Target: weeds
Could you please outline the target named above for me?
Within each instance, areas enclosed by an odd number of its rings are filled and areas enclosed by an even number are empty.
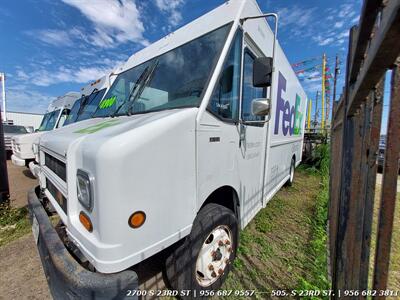
[[[30,231],[30,223],[28,217],[28,211],[26,207],[20,208],[13,208],[6,204],[0,205],[0,247],[26,234]]]
[[[329,165],[330,161],[329,154],[329,145],[323,144],[316,148],[313,162],[315,163],[311,166],[308,166],[308,172],[317,172],[321,177],[321,188],[319,193],[316,198],[315,212],[312,219],[310,219],[311,229],[311,236],[309,244],[309,249],[311,256],[313,259],[306,262],[304,268],[307,272],[303,277],[299,278],[297,290],[326,290],[330,288],[330,284],[327,275],[327,236],[326,227],[328,216],[329,184]],[[311,297],[308,299],[321,299],[319,298]]]

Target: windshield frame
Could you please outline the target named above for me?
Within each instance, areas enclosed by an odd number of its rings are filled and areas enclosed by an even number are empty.
[[[225,46],[228,41],[228,37],[231,31],[234,22],[230,21],[201,35],[167,51],[152,57],[145,61],[133,66],[130,68],[120,72],[110,87],[106,92],[103,99],[107,99],[109,91],[113,89],[116,84],[118,84],[118,77],[127,72],[133,69],[141,66],[154,60],[154,61],[158,60],[161,56],[165,55],[181,47],[186,45],[207,35],[224,27],[228,27],[226,33],[224,37],[224,40],[219,50],[216,54],[208,75],[201,93],[197,104],[180,106],[178,107],[165,108],[157,109],[157,108],[139,112],[133,112],[128,115],[133,115],[150,113],[160,111],[177,109],[192,108],[199,108],[203,101],[204,95],[209,87],[210,82],[212,77],[214,73],[219,60],[220,60],[222,52]],[[111,114],[103,115],[96,115],[98,108],[93,114],[92,118],[106,118],[111,116],[116,117],[127,115],[126,111],[122,113],[119,112],[114,115],[115,111],[111,112]],[[123,105],[126,105],[128,101]],[[130,104],[133,105],[133,103]]]

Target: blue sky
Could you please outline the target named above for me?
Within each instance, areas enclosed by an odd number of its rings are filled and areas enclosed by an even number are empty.
[[[23,1],[4,1],[0,9],[0,72],[5,72],[7,77],[6,83],[8,109],[16,111],[44,112],[52,98],[64,94],[69,91],[77,91],[88,82],[97,79],[125,61],[132,54],[176,29],[225,2],[221,0],[156,0],[152,1],[136,0],[27,0]],[[347,51],[348,29],[357,22],[361,8],[361,0],[333,0],[329,1],[315,0],[298,1],[290,0],[273,1],[267,0],[258,2],[264,12],[277,12],[281,18],[278,35],[281,44],[290,62],[295,63],[309,58],[320,57],[325,52],[328,58],[328,64],[333,72],[334,55],[338,54],[343,61],[337,89],[340,96],[342,88]],[[303,77],[312,79],[302,81],[304,87],[309,96],[313,99],[321,84],[317,70],[310,70]]]

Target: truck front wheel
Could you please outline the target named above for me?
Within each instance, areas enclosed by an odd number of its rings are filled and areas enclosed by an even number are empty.
[[[166,260],[166,274],[172,288],[176,290],[194,290],[199,291],[203,289],[208,290],[216,290],[221,286],[225,279],[231,268],[231,264],[236,256],[236,251],[238,243],[238,224],[237,219],[233,212],[226,207],[212,203],[205,206],[198,214],[193,224],[192,231],[183,244],[178,247]]]

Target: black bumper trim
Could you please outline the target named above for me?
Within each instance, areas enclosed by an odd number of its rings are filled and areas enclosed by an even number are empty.
[[[39,187],[28,192],[28,202],[31,221],[32,222],[33,214],[36,218],[39,226],[39,235],[37,247],[41,258],[42,264],[51,293],[54,299],[138,299],[134,297],[127,297],[128,290],[134,290],[138,288],[138,281],[137,274],[131,270],[126,270],[118,273],[106,274],[92,272],[84,268],[71,256],[53,227],[47,214],[38,198]]]

